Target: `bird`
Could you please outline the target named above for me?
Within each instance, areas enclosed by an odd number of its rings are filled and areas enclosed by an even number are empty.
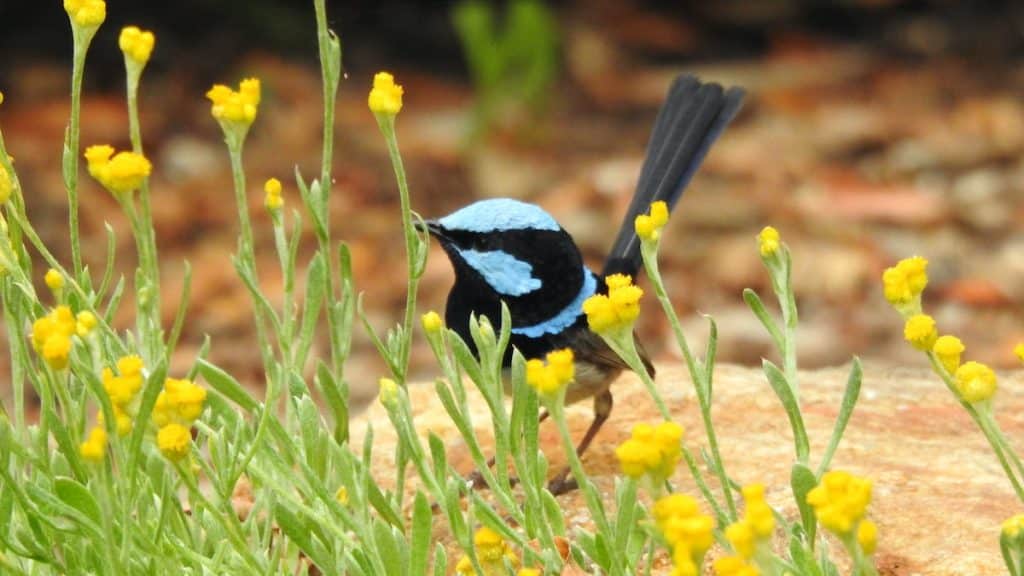
[[[613,404],[611,384],[628,367],[588,325],[582,302],[594,294],[608,293],[604,279],[613,274],[636,276],[642,267],[640,241],[633,227],[636,216],[647,212],[653,202],[664,201],[671,212],[713,144],[741,109],[745,93],[742,89],[703,81],[688,73],[675,78],[655,119],[633,198],[599,274],[588,268],[572,236],[542,207],[509,197],[479,200],[442,217],[423,221],[428,233],[437,240],[453,266],[455,279],[447,299],[444,322],[476,352],[470,334],[471,316],[485,317],[494,325],[500,325],[502,302],[509,308],[511,323],[510,346],[503,361],[510,367],[513,348],[527,358],[541,358],[550,351],[571,348],[575,361],[575,378],[566,391],[566,404],[594,398],[594,419],[578,445],[578,454],[585,452],[611,412]],[[564,470],[548,486],[556,493],[576,487]],[[643,347],[638,345],[646,370],[653,377],[655,369]]]

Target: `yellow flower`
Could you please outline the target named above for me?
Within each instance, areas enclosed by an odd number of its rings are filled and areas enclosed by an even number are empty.
[[[401,85],[395,84],[393,75],[386,72],[379,72],[374,76],[373,87],[368,96],[368,106],[373,113],[393,116],[398,114],[402,107],[403,89]]]
[[[773,227],[767,226],[762,229],[758,236],[758,242],[760,254],[764,258],[770,258],[777,252],[781,243],[780,233]]]
[[[667,204],[663,201],[653,202],[650,208],[649,214],[638,215],[634,221],[634,225],[636,233],[643,241],[655,241],[659,238],[661,229],[667,224],[669,214]]]
[[[930,316],[926,314],[916,314],[908,319],[905,324],[904,331],[904,337],[913,347],[919,350],[926,351],[931,350],[935,344],[938,336],[934,319]]]
[[[574,354],[570,348],[549,352],[546,357],[546,363],[538,359],[531,359],[526,364],[526,382],[543,396],[554,396],[573,380],[575,376]]]
[[[969,361],[958,368],[955,373],[955,386],[963,401],[973,404],[986,401],[993,396],[997,388],[997,379],[993,370],[986,365],[978,362]]]
[[[474,548],[477,559],[486,576],[507,574],[505,567],[506,560],[514,566],[520,561],[514,552],[497,532],[485,526],[478,529],[474,535]],[[458,574],[474,574],[472,563],[468,556],[462,556],[455,567]]]
[[[157,434],[157,445],[163,455],[170,460],[175,461],[179,460],[189,453],[191,445],[191,433],[189,429],[177,423],[171,423],[160,428]]]
[[[608,335],[629,331],[639,314],[639,301],[643,294],[643,290],[632,284],[632,279],[629,275],[615,274],[605,279],[608,290],[608,295],[596,294],[584,301],[582,308],[587,317],[589,326],[591,330],[603,335]]]
[[[106,15],[106,3],[102,0],[64,0],[63,5],[73,23],[83,27],[97,27],[104,22]]]
[[[382,405],[389,409],[397,406],[399,390],[397,384],[393,379],[387,378],[380,378],[378,383],[379,385],[379,400]]]
[[[76,333],[76,324],[74,316],[69,306],[62,305],[56,307],[44,317],[38,319],[33,323],[32,334],[32,346],[53,369],[60,370],[66,368],[72,345],[71,337]]]
[[[265,197],[264,204],[267,209],[272,211],[280,209],[283,205],[282,188],[281,182],[275,178],[269,178],[264,185]]]
[[[830,471],[824,475],[819,485],[810,491],[807,496],[807,503],[813,507],[818,521],[825,527],[840,536],[850,534],[864,516],[871,499],[872,484],[869,479],[858,477],[844,471]]]
[[[132,430],[132,421],[130,415],[125,412],[121,407],[116,404],[113,404],[113,410],[115,418],[115,423],[117,432],[120,437],[126,436]],[[96,413],[97,423],[101,426],[105,425],[105,419],[101,410]]]
[[[144,31],[135,26],[127,26],[122,29],[119,38],[119,46],[125,56],[139,64],[146,64],[150,58],[155,42],[155,37],[153,33],[149,31]]]
[[[422,327],[427,334],[439,333],[443,326],[443,322],[439,314],[434,311],[429,311],[422,316],[421,319]]]
[[[116,362],[119,375],[115,375],[109,367],[102,369],[101,378],[104,388],[113,405],[125,409],[134,399],[137,393],[141,390],[143,383],[143,364],[141,358],[136,355],[129,355],[121,358]]]
[[[106,431],[100,426],[95,426],[90,431],[88,438],[80,444],[79,450],[81,456],[87,460],[94,462],[99,462],[103,460],[106,452],[107,438]]]
[[[86,310],[79,312],[76,316],[76,333],[83,338],[89,334],[99,322],[92,312]]]
[[[775,525],[771,509],[764,500],[764,486],[760,484],[751,484],[743,487],[742,491],[746,506],[743,518],[726,527],[725,535],[735,553],[744,559],[748,559],[754,556],[759,543],[770,541]]]
[[[1012,539],[1018,538],[1024,531],[1024,514],[1017,514],[1003,522],[1001,527],[1002,533],[1005,537]]]
[[[348,487],[342,486],[336,491],[335,497],[336,501],[342,505],[347,506],[349,502],[349,496],[347,488]]]
[[[645,424],[633,426],[631,438],[622,443],[616,450],[622,472],[626,475],[637,479],[648,473],[656,486],[672,475],[681,457],[681,442],[683,435],[683,427],[673,422],[664,422],[655,427]]]
[[[0,162],[0,204],[6,203],[8,201],[13,190],[13,182],[5,166]],[[2,101],[2,96],[0,96],[0,101]]]
[[[532,568],[522,568],[517,572],[517,576],[542,576],[542,572],[538,569]]]
[[[877,546],[877,526],[873,521],[865,519],[859,524],[857,532],[857,539],[863,552],[868,555],[872,555],[875,551]]]
[[[884,296],[894,306],[902,311],[913,305],[918,304],[920,296],[928,282],[927,269],[928,261],[922,257],[916,256],[899,261],[896,266],[886,269],[883,275]]]
[[[44,277],[44,281],[51,291],[57,293],[64,287],[65,281],[63,275],[57,270],[53,268],[49,268]]]
[[[949,335],[943,335],[936,340],[932,350],[939,361],[950,374],[954,374],[960,365],[961,359],[961,355],[965,349],[960,339],[955,336]]]
[[[657,528],[673,551],[673,559],[677,570],[688,570],[691,562],[695,568],[700,565],[704,555],[713,543],[713,535],[714,521],[710,516],[702,514],[695,499],[683,494],[675,493],[661,498],[654,503],[653,514]]]
[[[1014,354],[1018,357],[1018,359],[1024,362],[1024,343],[1020,343],[1015,346],[1014,350]]]
[[[717,576],[759,576],[760,572],[756,566],[747,562],[744,558],[736,556],[727,556],[716,559],[713,563],[713,567]]]
[[[152,169],[151,163],[143,155],[125,151],[114,154],[115,150],[110,145],[94,145],[87,148],[84,155],[88,164],[88,171],[102,186],[115,195],[123,195],[138,189],[150,174]]]
[[[256,118],[261,96],[261,88],[259,78],[250,78],[241,81],[237,92],[227,86],[219,84],[213,86],[206,94],[207,98],[212,102],[211,111],[212,116],[218,120],[236,123],[246,126],[250,125]]]

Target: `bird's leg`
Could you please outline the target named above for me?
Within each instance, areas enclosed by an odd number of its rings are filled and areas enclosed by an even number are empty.
[[[467,479],[472,485],[473,489],[479,489],[487,487],[487,486],[482,473],[479,469],[472,472]],[[543,422],[551,415],[545,408],[540,415],[538,420],[538,424]],[[487,468],[493,467],[495,463],[495,457],[491,456],[486,463]],[[515,478],[511,478],[510,483],[514,486],[518,480]]]
[[[594,397],[594,419],[576,449],[577,455],[581,457],[609,417],[613,406],[613,397],[609,389]],[[548,488],[552,495],[556,496],[577,489],[579,484],[576,478],[568,478],[571,470],[567,465],[558,475],[549,482]]]

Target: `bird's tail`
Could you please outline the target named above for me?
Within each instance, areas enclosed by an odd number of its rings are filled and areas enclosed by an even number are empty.
[[[669,91],[666,101],[658,112],[650,139],[634,197],[604,267],[603,276],[616,273],[635,274],[641,266],[640,243],[634,229],[635,216],[648,212],[650,205],[656,201],[664,201],[672,209],[714,142],[739,111],[745,92],[737,87],[726,89],[716,83],[703,83],[690,75],[683,75],[676,78]]]

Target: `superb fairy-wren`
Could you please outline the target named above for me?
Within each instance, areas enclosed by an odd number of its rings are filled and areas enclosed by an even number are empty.
[[[566,393],[566,403],[594,397],[595,419],[579,444],[578,452],[585,451],[612,409],[611,383],[627,366],[589,327],[581,306],[589,296],[607,291],[603,278],[618,273],[635,276],[642,264],[639,241],[634,228],[635,216],[646,213],[654,201],[665,201],[671,211],[711,146],[740,109],[744,92],[738,88],[725,89],[717,83],[704,83],[686,74],[675,79],[656,118],[634,196],[600,274],[588,270],[572,237],[541,207],[511,199],[491,199],[475,202],[445,217],[425,222],[430,233],[438,240],[454,266],[455,282],[447,299],[446,324],[472,346],[469,328],[470,315],[485,316],[496,326],[501,321],[501,302],[508,306],[511,316],[511,345],[528,358],[538,358],[555,349],[572,348],[576,364],[576,376]],[[641,347],[641,353],[650,375],[655,370]],[[504,360],[511,362],[511,349]]]

